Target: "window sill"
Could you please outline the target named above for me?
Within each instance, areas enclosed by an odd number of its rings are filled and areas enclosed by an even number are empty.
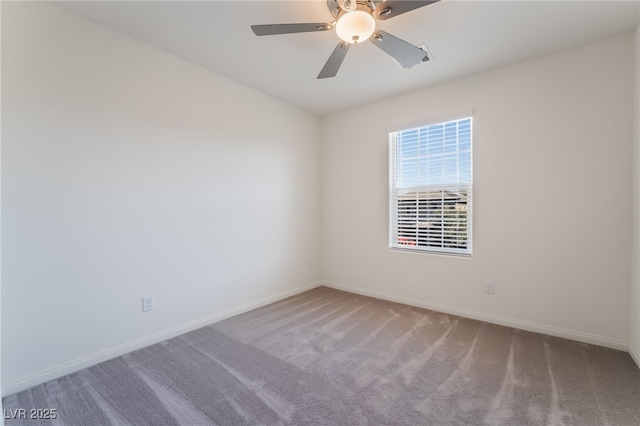
[[[472,253],[458,253],[442,251],[434,250],[418,250],[416,249],[391,247],[389,249],[390,252],[400,253],[404,253],[422,255],[431,255],[449,257],[456,257],[461,258],[472,259]]]

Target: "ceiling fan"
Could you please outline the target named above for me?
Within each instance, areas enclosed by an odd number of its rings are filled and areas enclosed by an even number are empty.
[[[327,5],[335,20],[328,23],[302,23],[251,25],[253,32],[258,36],[327,31],[334,29],[341,40],[337,45],[317,77],[319,79],[334,77],[337,73],[351,45],[363,42],[368,39],[394,59],[404,68],[410,68],[418,64],[429,60],[427,52],[384,31],[376,29],[376,20],[386,20],[410,11],[440,1],[433,0],[327,0]]]

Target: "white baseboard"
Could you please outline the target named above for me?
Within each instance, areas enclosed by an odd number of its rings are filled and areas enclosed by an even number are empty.
[[[313,282],[287,291],[214,314],[157,333],[97,352],[93,354],[70,361],[3,384],[1,393],[3,397],[29,388],[80,370],[114,358],[130,352],[217,322],[266,305],[320,286],[320,282]]]
[[[520,320],[498,316],[470,310],[427,302],[423,300],[394,295],[389,293],[349,286],[328,282],[322,282],[321,285],[332,288],[349,292],[377,298],[389,301],[396,302],[458,316],[529,331],[568,339],[624,351],[629,351],[629,347],[628,342],[571,330],[564,329]],[[638,364],[637,352],[635,359]]]
[[[630,355],[640,369],[640,352],[638,349],[631,345],[629,345],[628,351]]]

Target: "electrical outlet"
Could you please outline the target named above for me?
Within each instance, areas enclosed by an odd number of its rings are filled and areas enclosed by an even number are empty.
[[[312,271],[313,267],[313,263],[312,261],[308,261],[307,264],[307,269],[308,271]]]
[[[487,294],[494,294],[495,292],[495,283],[496,282],[487,280],[486,282],[485,280],[485,288],[484,292]]]
[[[154,301],[153,296],[146,296],[142,298],[142,311],[145,312],[152,311],[154,308]]]

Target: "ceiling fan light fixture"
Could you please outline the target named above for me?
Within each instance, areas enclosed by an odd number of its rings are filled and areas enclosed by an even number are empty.
[[[363,10],[356,10],[344,14],[340,16],[335,26],[337,35],[344,41],[348,43],[359,43],[368,39],[372,35],[375,30],[375,20],[371,14]]]

